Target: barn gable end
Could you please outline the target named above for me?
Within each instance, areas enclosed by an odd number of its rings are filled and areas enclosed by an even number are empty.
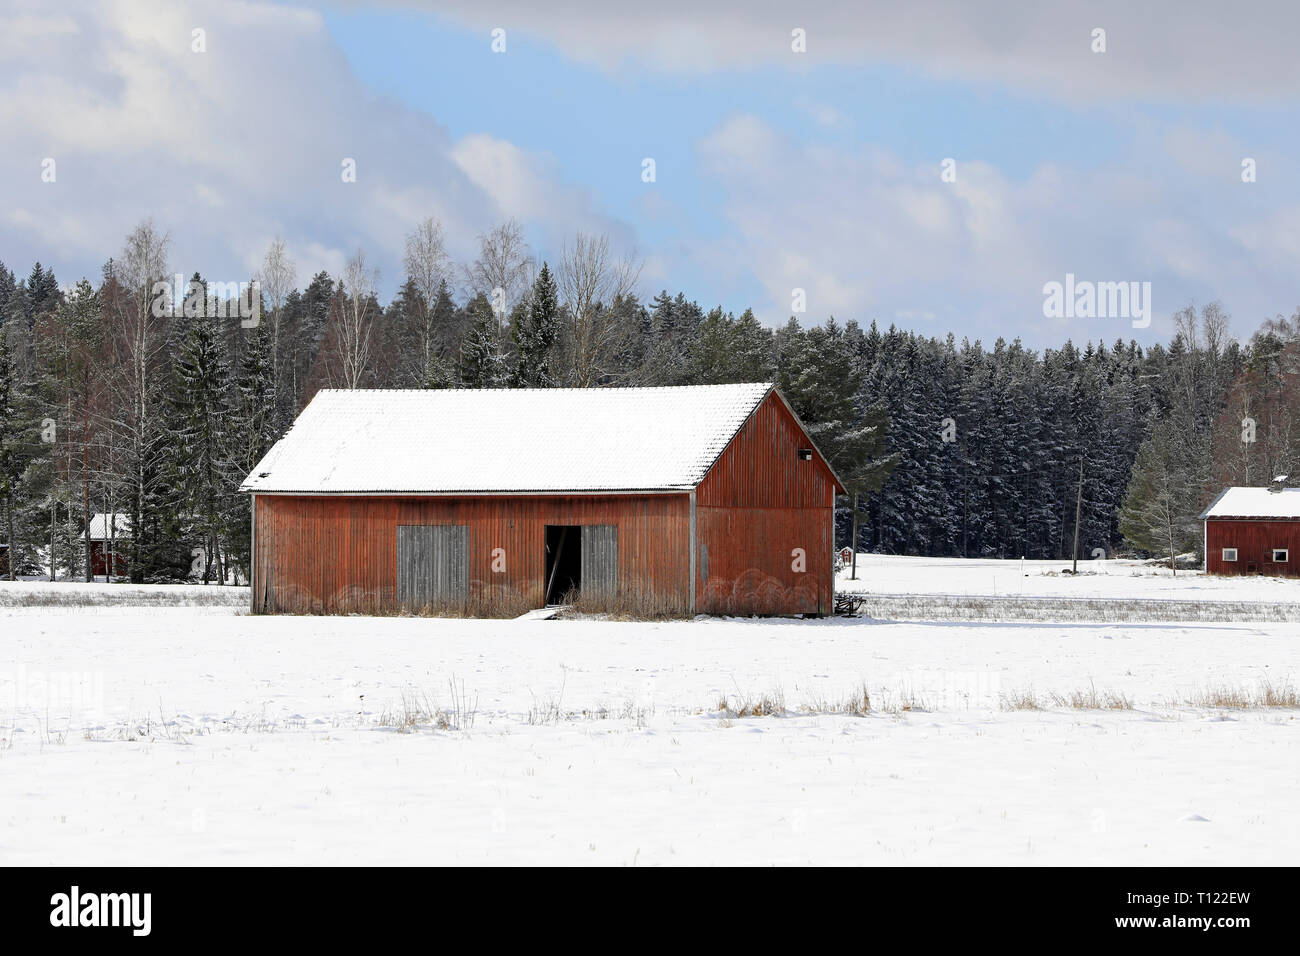
[[[830,613],[833,596],[833,497],[843,486],[779,393],[773,388],[745,422],[696,488],[696,610],[714,614]]]

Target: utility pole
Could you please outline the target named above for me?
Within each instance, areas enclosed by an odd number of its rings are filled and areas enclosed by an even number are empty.
[[[1072,573],[1077,573],[1078,547],[1080,524],[1084,459],[1081,455],[1079,470],[1079,479],[1076,500],[1076,516],[1074,532],[1073,553],[1073,566]]]
[[[85,582],[93,582],[93,569],[90,540],[91,528],[91,515],[89,511],[88,434],[88,426],[83,414],[82,433],[82,444],[83,458],[82,467],[83,489],[83,518],[85,525],[83,533],[84,556],[85,562]]]
[[[962,483],[963,499],[962,549],[964,558],[968,558],[968,491],[967,487],[968,479],[968,462],[963,461],[963,479]]]
[[[55,581],[55,561],[56,557],[55,548],[55,540],[57,524],[57,500],[54,485],[57,483],[52,478],[51,494],[51,518],[49,548],[49,559],[50,563],[49,574],[50,583]]]

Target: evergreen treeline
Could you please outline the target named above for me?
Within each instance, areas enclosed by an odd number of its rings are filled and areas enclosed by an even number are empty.
[[[859,501],[859,548],[899,554],[1063,558],[1074,552],[1076,514],[1080,558],[1126,547],[1154,555],[1196,548],[1199,510],[1225,483],[1254,484],[1300,468],[1300,317],[1269,322],[1244,346],[1228,338],[1226,318],[1215,306],[1179,313],[1174,341],[1144,350],[1132,341],[1035,351],[999,339],[992,347],[852,322],[768,329],[748,310],[737,316],[664,291],[643,303],[634,292],[636,265],[610,256],[605,238],[578,235],[555,262],[535,265],[513,221],[481,237],[479,258],[459,270],[448,260],[438,222],[426,219],[407,241],[404,283],[387,306],[376,298],[377,277],[359,251],[336,278],[321,271],[302,286],[281,242],[274,242],[259,273],[261,320],[246,322],[202,275],[194,274],[180,296],[158,298],[154,283],[169,280],[168,239],[145,221],[94,284],[83,279],[66,290],[39,263],[22,279],[0,264],[0,541],[11,543],[11,573],[90,577],[86,517],[97,512],[126,514],[133,532],[124,548],[134,581],[186,580],[196,551],[201,581],[247,578],[250,504],[238,484],[321,387],[564,387],[776,382]],[[847,543],[852,520],[847,502],[839,515],[839,543]]]

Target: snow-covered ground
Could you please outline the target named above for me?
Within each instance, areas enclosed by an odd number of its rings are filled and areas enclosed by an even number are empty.
[[[1179,600],[1300,602],[1300,578],[1208,575],[1198,570],[1173,572],[1168,568],[1131,560],[1080,560],[1078,575],[1070,574],[1070,560],[1033,561],[937,558],[858,554],[856,582],[846,569],[837,575],[836,588],[882,594],[941,594],[995,596],[1041,596],[1079,598],[1145,598]]]
[[[0,610],[0,864],[312,863],[891,864],[938,863],[1285,864],[1300,854],[1300,710],[1222,710],[1188,703],[1211,685],[1249,689],[1300,682],[1300,628],[1281,624],[900,624],[865,621],[702,621],[660,623],[253,617],[222,609]],[[794,717],[728,717],[717,705],[778,695]],[[1132,710],[1078,710],[1049,700],[1091,690],[1128,696]],[[459,730],[439,730],[423,717],[403,733],[406,712],[457,708],[477,711]],[[866,717],[827,712],[866,683],[874,710]],[[1002,708],[1023,694],[1046,703],[1038,712]]]

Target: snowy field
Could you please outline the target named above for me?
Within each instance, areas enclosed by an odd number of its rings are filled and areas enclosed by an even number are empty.
[[[1216,707],[1207,691],[1295,687],[1300,678],[1300,627],[1283,624],[905,624],[867,621],[697,621],[664,623],[252,617],[222,608],[0,609],[0,864],[481,863],[654,864],[1290,864],[1300,853],[1300,710]],[[765,696],[785,707],[785,716],[736,716]],[[872,708],[864,717],[841,712],[866,684]],[[1078,693],[1086,704],[1129,703],[1130,709],[1079,709],[1069,699]],[[1042,710],[1009,709],[1032,699]]]
[[[1176,574],[1168,568],[1132,560],[1079,560],[1079,574],[1070,574],[1070,560],[1025,561],[937,558],[858,554],[856,582],[850,579],[847,569],[837,576],[837,588],[881,594],[940,594],[994,596],[1033,596],[1075,598],[1229,601],[1238,600],[1300,602],[1300,578],[1207,575],[1200,571],[1178,570]]]
[[[49,608],[72,607],[139,607],[144,606],[177,607],[248,607],[249,593],[247,587],[207,585],[138,585],[122,583],[51,582],[31,579],[11,582],[0,580],[0,608],[33,607]]]

